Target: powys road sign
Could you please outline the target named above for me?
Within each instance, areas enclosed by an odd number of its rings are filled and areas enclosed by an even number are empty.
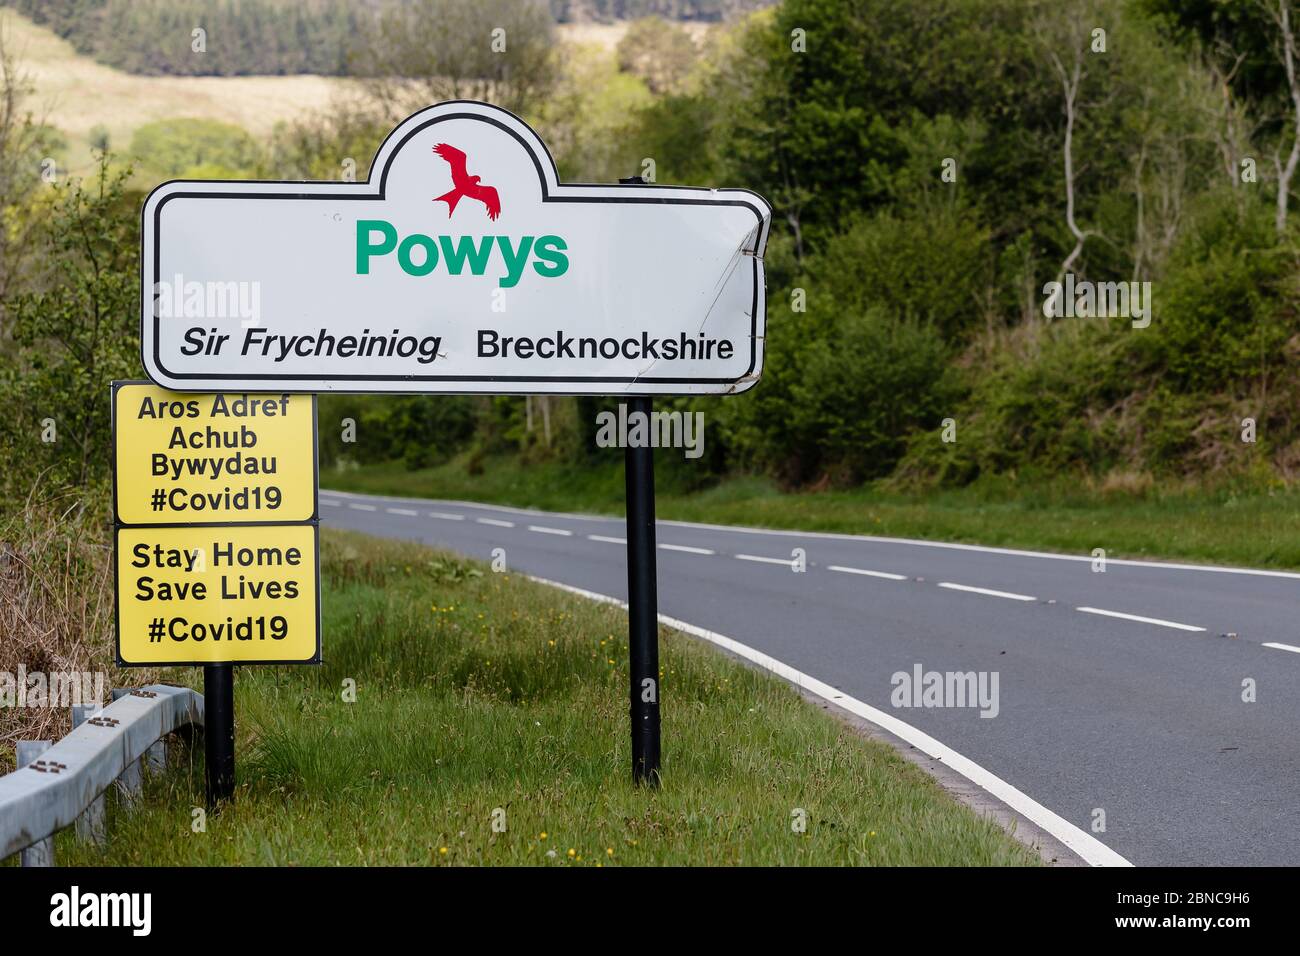
[[[673,394],[741,392],[754,384],[762,371],[764,327],[764,253],[772,211],[764,199],[748,191],[636,185],[561,185],[550,154],[533,129],[509,112],[478,102],[450,102],[427,108],[404,121],[380,146],[367,183],[177,181],[156,188],[143,207],[143,365],[154,382],[174,390]]]

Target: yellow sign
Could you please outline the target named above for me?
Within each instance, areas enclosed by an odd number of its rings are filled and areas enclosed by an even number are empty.
[[[317,526],[313,523],[289,525],[162,527],[119,527],[116,532],[116,566],[118,601],[118,660],[124,666],[220,663],[312,663],[320,660]]]
[[[172,392],[147,383],[114,383],[113,402],[116,517],[120,524],[214,524],[224,522],[307,521],[316,517],[317,474],[314,395],[204,394]]]
[[[117,658],[120,666],[163,666],[214,663],[318,663],[320,656],[315,396],[177,393],[142,382],[113,382],[113,393]]]

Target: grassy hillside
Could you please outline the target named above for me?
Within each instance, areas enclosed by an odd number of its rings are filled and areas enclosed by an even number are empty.
[[[343,80],[313,76],[255,77],[141,77],[118,71],[77,53],[69,43],[13,11],[0,8],[0,29],[5,30],[8,48],[28,75],[34,89],[32,107],[38,117],[62,132],[68,141],[65,157],[55,157],[60,167],[80,176],[92,170],[90,138],[93,129],[105,128],[115,149],[127,146],[135,129],[151,122],[176,117],[200,117],[235,124],[258,136],[267,134],[276,122],[300,116],[305,110],[325,109],[342,88]]]
[[[264,139],[279,122],[296,120],[309,113],[328,112],[354,92],[347,79],[311,75],[211,77],[138,76],[103,65],[78,52],[68,42],[12,10],[0,7],[0,22],[10,53],[15,56],[34,89],[30,104],[38,119],[59,130],[65,138],[65,149],[54,157],[60,169],[81,176],[93,171],[92,132],[105,130],[115,151],[127,149],[135,131],[146,124],[183,117],[211,120],[239,127],[257,139]],[[556,28],[561,41],[572,46],[587,46],[609,53],[628,29],[626,22],[610,23],[562,24]],[[708,29],[704,24],[691,24],[686,28],[699,37]]]

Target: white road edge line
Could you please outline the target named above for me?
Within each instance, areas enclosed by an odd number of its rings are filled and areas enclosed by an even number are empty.
[[[1263,647],[1278,649],[1296,653],[1300,653],[1300,647],[1298,647],[1282,643],[1271,642],[1267,642],[1262,644]]]
[[[1092,866],[1133,866],[1126,859],[1088,833],[1038,803],[1018,789],[942,743],[894,716],[841,693],[834,688],[774,658],[724,635],[660,614],[660,623],[711,643],[751,662],[801,689],[844,709],[903,740],[944,764],[1043,829]],[[536,576],[528,576],[529,580],[593,600],[627,609],[626,603],[612,597]]]
[[[615,537],[589,534],[585,536],[590,540],[607,543],[611,543],[623,545],[627,544],[626,539]]]
[[[477,523],[494,526],[505,527],[509,527],[513,528],[515,526],[514,522],[490,518],[478,517],[474,519]]]
[[[431,517],[447,520],[464,520],[465,516],[459,514],[435,511],[431,511],[426,514]]]
[[[950,582],[939,582],[938,587],[954,590],[1021,601],[1034,601],[1038,599],[1033,596],[958,584]]]
[[[417,516],[418,512],[412,509],[390,508],[385,508],[386,513],[408,516]]]
[[[828,570],[853,574],[862,575],[898,581],[907,580],[907,576],[898,574],[837,565],[829,565]]]
[[[663,543],[659,543],[658,547],[665,550],[705,555],[713,555],[717,553],[712,549],[687,546]]]
[[[1167,620],[1136,615],[1090,607],[1076,607],[1077,611],[1081,612],[1157,625],[1192,632],[1204,632],[1207,628],[1184,624]]]
[[[782,565],[789,567],[793,567],[793,559],[775,558],[745,554],[735,554],[735,558],[741,560]]]
[[[533,532],[563,536],[572,536],[573,532],[569,530],[553,528],[543,526],[529,525],[528,530]]]

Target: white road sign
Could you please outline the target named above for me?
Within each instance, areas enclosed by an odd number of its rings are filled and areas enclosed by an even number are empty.
[[[143,206],[142,345],[144,367],[155,383],[174,390],[557,393],[730,393],[752,387],[762,370],[765,311],[763,260],[772,210],[753,192],[679,187],[560,184],[547,147],[527,124],[504,110],[478,102],[449,102],[428,108],[407,119],[382,143],[366,183],[173,181],[156,188]]]

